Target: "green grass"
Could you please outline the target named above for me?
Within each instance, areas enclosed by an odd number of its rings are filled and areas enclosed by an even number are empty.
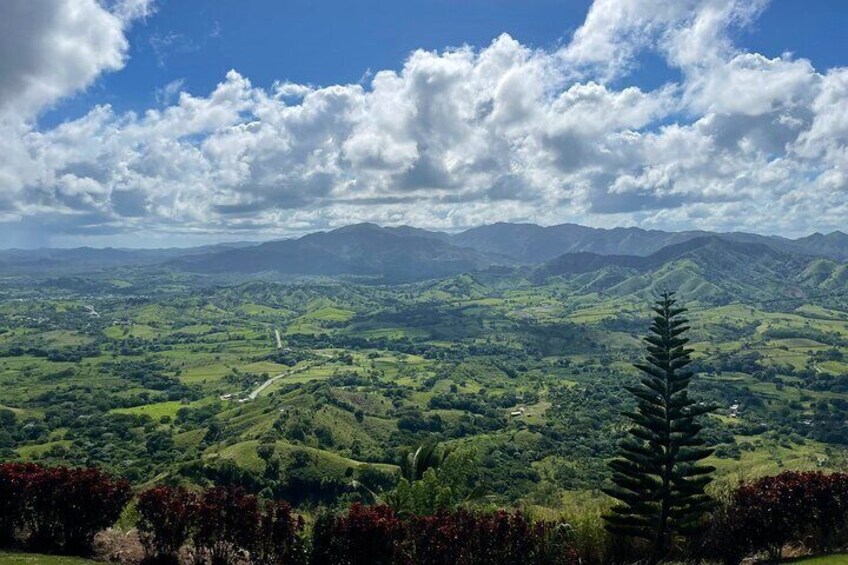
[[[311,312],[301,317],[301,319],[340,322],[348,321],[353,317],[355,313],[349,310],[333,307],[324,307]]]
[[[150,326],[141,324],[143,325],[119,326],[111,326],[103,330],[104,335],[111,339],[120,340],[126,337],[131,337],[145,339],[151,339],[157,336],[158,334],[157,330]]]
[[[222,380],[226,375],[231,373],[231,367],[221,364],[216,365],[209,365],[197,367],[192,367],[184,371],[179,377],[180,381],[189,384],[199,384],[203,382],[215,383]]]
[[[790,563],[796,563],[808,565],[848,565],[848,554],[843,554],[839,555],[833,554],[835,555],[829,555],[805,558],[795,559],[786,561]]]
[[[29,460],[35,460],[41,457],[54,447],[67,447],[72,443],[67,440],[58,440],[34,445],[20,446],[15,450],[22,459]]]
[[[178,333],[193,335],[200,335],[208,333],[214,328],[210,325],[206,324],[195,324],[177,328],[175,331]]]
[[[55,330],[42,333],[41,337],[50,344],[58,347],[83,345],[92,342],[91,338],[74,331],[60,330]]]
[[[826,445],[808,440],[802,445],[793,444],[779,445],[770,442],[751,451],[744,451],[739,459],[720,459],[712,456],[707,461],[718,469],[718,477],[717,482],[732,485],[742,480],[750,480],[758,477],[777,474],[787,470],[810,471],[829,469],[830,459]],[[737,442],[745,441],[750,438],[739,436]]]
[[[284,441],[277,441],[275,445],[278,454],[286,465],[290,465],[295,452],[301,452],[305,454],[308,460],[306,467],[300,468],[298,472],[316,477],[328,477],[343,478],[348,468],[357,468],[372,466],[385,472],[397,472],[397,466],[386,464],[370,464],[347,458],[331,452],[306,446],[297,446]],[[209,454],[213,458],[217,457],[234,460],[241,467],[255,471],[262,471],[265,465],[256,452],[259,441],[247,441],[230,446],[216,454]]]
[[[304,371],[280,379],[263,391],[263,396],[277,389],[286,384],[297,383],[304,383],[316,380],[325,380],[330,378],[339,368],[339,366],[319,366],[312,367]],[[353,371],[357,369],[356,367],[344,367]]]
[[[203,439],[206,433],[206,428],[198,428],[200,429],[191,430],[174,435],[174,444],[176,448],[181,449],[197,448]]]
[[[53,556],[30,553],[18,553],[0,552],[0,565],[92,565],[100,562],[75,557]]]
[[[125,414],[146,415],[157,421],[164,416],[175,418],[179,409],[185,406],[179,401],[169,401],[128,408],[119,408],[111,410],[110,413]]]
[[[250,315],[272,315],[284,317],[291,316],[292,312],[291,311],[253,303],[242,304],[239,308],[240,311]]]

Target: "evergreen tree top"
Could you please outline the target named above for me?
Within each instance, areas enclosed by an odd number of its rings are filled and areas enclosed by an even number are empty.
[[[692,349],[687,348],[688,319],[680,317],[688,310],[678,305],[673,292],[663,292],[652,308],[656,315],[645,338],[646,350],[644,361],[634,365],[643,374],[637,385],[625,387],[634,398],[636,409],[623,414],[633,423],[628,438],[620,443],[619,457],[610,463],[614,487],[604,490],[619,502],[605,518],[608,529],[615,533],[642,538],[652,542],[651,561],[656,562],[663,558],[670,548],[673,537],[688,534],[698,528],[711,501],[704,491],[715,468],[698,464],[714,451],[705,447],[696,418],[712,410],[690,398],[688,390],[693,374],[685,369],[691,362]]]

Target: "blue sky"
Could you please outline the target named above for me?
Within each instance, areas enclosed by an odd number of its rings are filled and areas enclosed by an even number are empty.
[[[88,90],[63,102],[40,118],[44,127],[84,114],[94,104],[111,103],[116,109],[141,111],[157,104],[157,90],[175,80],[183,80],[185,90],[204,93],[212,90],[230,68],[248,76],[256,86],[269,87],[277,80],[322,85],[359,82],[366,73],[384,69],[400,69],[408,54],[416,49],[438,50],[461,45],[485,46],[502,33],[507,33],[525,45],[549,49],[566,42],[583,21],[591,4],[589,0],[367,0],[352,2],[345,0],[158,0],[155,14],[134,26],[129,32],[130,58],[122,72],[104,75]],[[848,3],[840,0],[781,0],[771,3],[754,25],[736,34],[740,44],[772,58],[788,51],[811,60],[818,69],[848,65]],[[659,57],[645,56],[626,83],[653,88],[677,76]]]
[[[120,109],[140,110],[156,104],[156,88],[182,78],[188,91],[209,92],[231,68],[237,70],[258,86],[270,87],[277,80],[322,85],[359,82],[369,71],[401,68],[406,57],[415,49],[437,50],[465,44],[484,46],[504,31],[529,46],[554,47],[581,24],[591,2],[584,0],[403,0],[325,1],[301,0],[159,0],[155,15],[135,25],[128,35],[131,45],[129,62],[122,72],[103,76],[94,88],[65,102],[42,118],[42,125],[50,125],[86,112],[92,104],[107,102]]]
[[[793,235],[844,228],[848,210],[848,82],[848,3],[840,0],[464,0],[344,1],[268,0],[6,0],[0,10],[0,246],[201,244],[212,241],[280,237],[362,221],[456,230],[494,221],[575,222],[602,227],[636,225],[648,228],[738,230]]]

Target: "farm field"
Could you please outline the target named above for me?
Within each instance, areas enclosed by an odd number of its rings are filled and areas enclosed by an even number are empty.
[[[96,465],[140,484],[164,480],[192,483],[234,482],[256,492],[271,491],[301,506],[378,498],[396,482],[404,454],[425,442],[436,441],[475,460],[475,504],[524,504],[541,513],[565,509],[575,500],[596,497],[610,475],[606,465],[626,429],[621,413],[631,402],[624,387],[635,380],[653,290],[599,291],[582,276],[557,276],[531,281],[519,272],[465,274],[409,284],[376,285],[344,280],[238,281],[221,284],[180,275],[129,271],[120,273],[123,295],[97,273],[84,276],[86,293],[43,285],[35,297],[29,280],[5,279],[0,288],[0,412],[6,425],[0,436],[1,459],[72,465]],[[718,469],[719,485],[789,469],[843,469],[846,464],[848,389],[848,308],[840,295],[805,298],[776,294],[768,300],[744,293],[718,301],[696,290],[680,292],[689,307],[695,376],[693,394],[718,407],[704,422],[706,436],[717,449],[709,462]]]
[[[98,561],[72,557],[44,555],[28,553],[18,553],[0,552],[0,564],[5,565],[92,565],[98,563]]]
[[[789,563],[796,563],[806,565],[843,565],[848,564],[848,555],[828,555],[822,556],[792,560],[788,560]]]

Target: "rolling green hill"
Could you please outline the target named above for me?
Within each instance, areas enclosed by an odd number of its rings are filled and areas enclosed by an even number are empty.
[[[711,236],[691,238],[646,255],[580,253],[562,256],[542,266],[478,264],[437,276],[410,259],[409,270],[432,278],[385,285],[385,267],[423,239],[426,262],[459,257],[493,257],[489,252],[457,247],[452,236],[361,226],[322,241],[351,240],[331,253],[350,261],[372,252],[355,241],[358,236],[394,242],[367,267],[378,278],[320,277],[280,279],[134,265],[59,277],[49,274],[10,275],[0,280],[0,385],[2,389],[0,459],[98,466],[142,484],[164,480],[193,484],[226,482],[283,496],[303,506],[377,497],[394,483],[405,452],[433,439],[475,459],[482,502],[505,505],[520,503],[556,511],[575,497],[592,496],[608,477],[606,464],[623,432],[621,413],[630,402],[624,387],[636,376],[631,365],[641,356],[641,338],[650,320],[649,302],[660,289],[675,289],[689,306],[697,372],[694,394],[721,407],[705,424],[709,439],[717,448],[714,463],[725,480],[788,469],[841,468],[848,453],[848,289],[844,262],[808,256],[756,241]]]

